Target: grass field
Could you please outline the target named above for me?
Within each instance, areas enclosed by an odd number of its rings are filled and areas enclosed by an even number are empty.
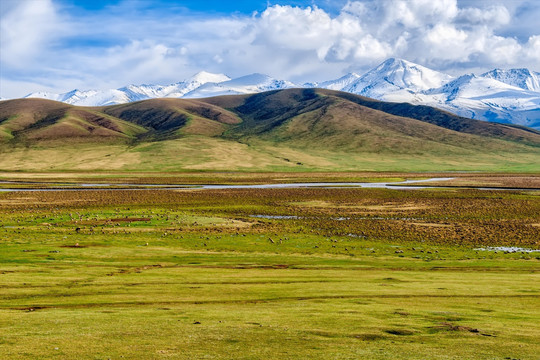
[[[426,172],[455,171],[519,172],[540,173],[540,153],[537,148],[525,148],[521,150],[498,150],[472,151],[455,148],[450,150],[415,152],[375,152],[368,150],[327,150],[306,146],[297,148],[266,141],[251,141],[247,143],[232,142],[224,139],[192,135],[188,135],[179,139],[138,144],[133,146],[122,144],[62,142],[58,141],[35,145],[8,147],[0,145],[0,171],[47,171],[51,172],[82,171],[160,172],[199,171],[299,172],[374,171]]]
[[[0,358],[13,359],[400,359],[537,359],[540,352],[540,252],[483,251],[477,248],[509,246],[540,250],[540,192],[451,189],[411,191],[332,188],[328,189],[39,192],[0,192],[0,341]],[[290,174],[199,174],[101,174],[102,181],[163,182],[229,178],[231,182],[303,181],[357,179],[397,181],[411,175],[394,173]],[[538,177],[475,174],[458,178],[455,183],[462,184],[536,187]],[[11,179],[81,181],[96,177],[86,174],[18,174],[11,174]]]

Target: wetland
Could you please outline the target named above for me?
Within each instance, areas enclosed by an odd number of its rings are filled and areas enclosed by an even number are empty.
[[[33,187],[55,184],[141,184],[147,190],[90,188],[83,191],[12,191],[0,193],[0,328],[0,357],[15,359],[157,359],[168,358],[255,359],[347,359],[356,358],[383,359],[535,359],[539,351],[540,325],[540,192],[507,189],[536,189],[539,178],[533,175],[439,174],[249,174],[102,174],[2,173],[4,181],[33,182]],[[454,179],[430,183],[444,187],[404,191],[399,189],[337,186],[260,188],[154,189],[145,185],[192,184],[222,184],[251,185],[293,183],[394,183],[438,177]],[[460,185],[502,188],[485,191]]]

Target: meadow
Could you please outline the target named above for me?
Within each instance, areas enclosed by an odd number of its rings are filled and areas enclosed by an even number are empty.
[[[0,358],[13,359],[376,359],[536,359],[540,351],[540,252],[525,251],[540,249],[540,191],[478,190],[458,187],[463,185],[538,188],[538,176],[470,174],[458,177],[447,188],[414,190],[344,188],[187,190],[117,190],[0,192],[0,343]],[[167,174],[10,174],[1,174],[2,179],[68,182],[196,183],[209,182],[254,183],[315,180],[332,181],[398,181],[409,177],[427,178],[433,174],[368,173],[282,174],[219,173]],[[499,246],[520,247],[518,251],[486,249]]]

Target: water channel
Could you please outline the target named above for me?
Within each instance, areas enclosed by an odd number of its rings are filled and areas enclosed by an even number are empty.
[[[8,187],[0,187],[0,191],[6,192],[23,191],[29,192],[44,191],[85,191],[106,190],[110,191],[133,190],[178,190],[201,189],[215,190],[230,189],[273,189],[296,188],[369,188],[403,190],[414,190],[432,188],[439,188],[442,186],[434,186],[426,185],[427,183],[448,181],[455,179],[450,177],[436,177],[432,178],[419,180],[408,180],[400,182],[318,182],[296,183],[282,183],[249,185],[243,184],[238,185],[222,184],[138,184],[83,183],[81,184],[76,183],[66,184],[43,182],[0,181],[0,185],[4,185]],[[540,189],[518,188],[502,188],[488,187],[460,186],[459,188],[465,188],[483,190],[510,190],[519,191],[538,190]],[[42,188],[36,188],[31,186],[45,186]],[[19,187],[9,187],[9,185],[15,185]]]
[[[243,184],[234,185],[226,184],[158,184],[119,184],[101,183],[63,184],[43,182],[32,182],[0,181],[0,185],[17,185],[17,187],[8,187],[0,188],[0,191],[74,191],[97,190],[163,190],[212,189],[216,190],[229,189],[273,189],[296,188],[375,188],[400,189],[422,189],[428,187],[424,185],[408,185],[411,184],[421,184],[431,182],[446,181],[454,179],[452,178],[432,178],[420,180],[408,180],[400,182],[322,182],[296,183],[286,183],[264,184],[249,185]],[[31,186],[45,186],[42,188],[36,188]]]

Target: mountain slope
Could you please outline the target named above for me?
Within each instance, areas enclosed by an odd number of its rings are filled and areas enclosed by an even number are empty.
[[[287,81],[274,79],[266,75],[256,73],[227,81],[216,83],[209,82],[186,94],[185,98],[200,98],[224,95],[247,94],[296,87],[293,83]]]
[[[535,72],[528,69],[523,68],[521,69],[511,69],[507,70],[501,69],[495,69],[491,71],[485,73],[481,75],[482,77],[489,78],[499,81],[512,86],[518,87],[522,89],[531,91],[540,92],[540,73]]]
[[[291,126],[302,115],[302,123],[310,122],[314,124],[322,122],[326,124],[325,131],[343,138],[342,144],[349,143],[351,133],[363,137],[379,135],[393,138],[405,135],[415,144],[417,139],[434,141],[455,146],[470,144],[456,139],[465,134],[535,146],[540,146],[540,132],[530,129],[463,118],[431,107],[379,101],[349,93],[322,89],[286,89],[247,95],[225,96],[201,99],[154,99],[118,105],[93,108],[73,106],[47,100],[23,99],[0,102],[0,125],[4,138],[23,137],[27,139],[43,139],[47,138],[109,136],[134,138],[142,141],[169,139],[188,134],[219,136],[237,140],[248,137],[264,137],[268,140],[277,128],[287,126],[286,133],[279,129],[280,134],[290,133],[285,137],[274,137],[275,141],[310,142],[318,137],[323,143],[327,140],[323,132],[295,132]],[[374,129],[387,129],[388,133],[380,133]]]
[[[494,122],[509,123],[533,127],[537,126],[540,120],[540,93],[523,89],[516,86],[506,84],[488,77],[479,77],[472,74],[462,76],[446,84],[440,88],[426,91],[421,103],[440,108],[465,117],[487,120]]]
[[[174,138],[186,133],[216,136],[221,134],[227,129],[228,125],[236,124],[242,121],[236,115],[225,109],[206,103],[195,100],[179,99],[153,99],[144,101],[107,107],[100,109],[104,113],[113,116],[124,121],[130,122],[144,127],[149,130],[140,138],[158,140],[162,140],[166,138]]]
[[[101,141],[107,138],[124,140],[133,138],[147,130],[132,123],[111,117],[92,108],[75,107],[59,102],[37,99],[19,99],[15,100],[5,101],[0,104],[0,140],[21,141],[54,140],[59,140],[67,138],[74,139],[92,139],[92,141]]]
[[[391,58],[365,74],[348,86],[339,90],[341,90],[364,96],[387,101],[409,101],[414,99],[414,94],[425,90],[439,87],[452,79],[449,75],[434,71],[425,67],[400,59]]]
[[[344,92],[316,89],[291,89],[274,92],[267,92],[246,97],[242,105],[233,108],[244,121],[235,130],[235,136],[261,136],[288,123],[287,139],[296,143],[304,141],[314,147],[327,142],[326,134],[331,133],[343,139],[338,141],[349,148],[359,148],[359,137],[366,144],[373,144],[372,151],[388,150],[393,151],[406,148],[409,150],[422,148],[422,141],[427,140],[458,147],[474,146],[489,148],[495,139],[522,143],[533,146],[540,146],[540,132],[529,129],[523,129],[501,124],[491,123],[459,117],[430,107],[413,105],[406,103],[391,103],[379,101]],[[320,132],[314,131],[314,127],[302,127],[311,130],[296,134],[289,123],[293,121],[303,115],[303,122],[309,121],[314,124],[325,123],[325,127],[318,127]],[[396,137],[407,137],[408,143],[402,142],[394,148],[390,145]],[[481,138],[474,141],[464,134],[474,135]],[[222,106],[232,108],[231,104],[221,103]],[[353,134],[357,145],[351,144]],[[211,98],[203,101],[216,101]],[[380,140],[374,141],[375,136]]]
[[[318,83],[310,84],[304,87],[320,88],[332,90],[343,91],[349,87],[352,84],[358,80],[361,76],[355,73],[349,73],[344,76],[338,79],[334,80],[326,81],[319,84]]]
[[[369,98],[365,98],[342,92],[336,95],[361,105],[382,111],[391,114],[414,119],[433,124],[438,126],[444,128],[462,133],[484,136],[505,140],[523,142],[535,146],[538,144],[538,139],[539,131],[529,128],[515,126],[508,124],[491,123],[458,116],[448,112],[442,111],[436,108],[422,105],[414,105],[407,103],[397,103],[377,101]]]

